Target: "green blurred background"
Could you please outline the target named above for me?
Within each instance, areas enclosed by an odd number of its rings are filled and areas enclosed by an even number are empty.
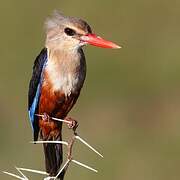
[[[27,114],[27,97],[28,85],[32,69],[33,61],[43,47],[45,38],[43,27],[44,20],[55,9],[61,10],[64,14],[83,18],[90,24],[96,33],[123,46],[121,50],[111,50],[89,47],[85,47],[88,69],[87,79],[78,102],[70,115],[76,118],[80,124],[79,133],[105,155],[103,160],[99,158],[80,143],[76,143],[74,158],[99,169],[99,173],[95,174],[87,170],[72,164],[66,176],[66,180],[74,179],[121,180],[180,180],[180,174],[180,49],[180,0],[153,0],[149,1],[141,0],[93,0],[89,1],[79,0],[33,0],[29,1],[19,0],[0,0],[0,53],[0,113],[1,117],[0,124],[0,135],[1,139],[0,152],[0,170],[8,170],[15,173],[14,166],[43,170],[44,166],[42,149],[41,145],[33,145],[28,142],[32,140],[32,133]],[[0,173],[0,179],[8,180],[14,179]],[[31,179],[43,179],[39,176],[27,173]],[[64,140],[70,134],[64,125]]]

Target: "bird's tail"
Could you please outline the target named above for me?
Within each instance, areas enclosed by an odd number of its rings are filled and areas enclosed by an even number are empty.
[[[45,164],[46,168],[46,172],[49,173],[50,176],[55,176],[57,175],[63,160],[63,155],[62,144],[49,143],[45,144],[44,142],[43,147],[44,145]],[[59,135],[54,139],[52,140],[60,141],[62,140],[61,135],[61,133],[59,133]],[[58,178],[61,180],[63,180],[64,176],[64,175],[63,171]],[[51,140],[50,138],[49,140]]]

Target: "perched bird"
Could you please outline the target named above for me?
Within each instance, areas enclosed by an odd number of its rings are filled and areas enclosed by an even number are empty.
[[[62,140],[62,122],[53,121],[50,117],[54,117],[64,119],[73,122],[70,124],[71,128],[76,125],[76,121],[72,118],[67,117],[67,115],[77,100],[84,82],[86,74],[86,63],[84,54],[82,48],[84,45],[89,44],[105,48],[119,48],[121,47],[109,41],[107,41],[93,34],[91,28],[84,20],[73,17],[67,17],[56,11],[52,16],[47,19],[45,23],[46,33],[46,38],[45,47],[37,57],[34,63],[32,78],[30,79],[28,98],[28,108],[30,120],[33,129],[34,141],[38,141],[38,135],[43,140]],[[44,149],[46,170],[51,176],[55,176],[57,174],[62,162],[62,144],[50,144],[44,143]],[[58,178],[63,179],[63,174]],[[42,115],[42,117],[37,116],[36,114]]]

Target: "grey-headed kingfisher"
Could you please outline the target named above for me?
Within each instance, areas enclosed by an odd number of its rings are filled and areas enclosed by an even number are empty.
[[[72,127],[76,124],[74,119],[67,117],[68,113],[77,101],[79,95],[85,79],[86,73],[86,65],[85,56],[83,52],[82,47],[88,44],[104,48],[119,48],[121,47],[113,43],[93,34],[90,26],[82,19],[73,17],[67,17],[56,11],[52,16],[47,19],[45,23],[46,35],[45,47],[37,57],[34,63],[32,77],[29,84],[28,103],[28,108],[30,120],[33,129],[34,141],[38,141],[38,135],[43,140],[62,140],[62,122],[53,121],[50,117],[54,117],[67,120],[72,121]],[[62,144],[49,144],[45,143],[44,148],[46,171],[50,176],[54,176],[57,174],[62,162]],[[36,114],[44,115],[41,117],[37,116]],[[63,179],[63,175],[58,178]]]

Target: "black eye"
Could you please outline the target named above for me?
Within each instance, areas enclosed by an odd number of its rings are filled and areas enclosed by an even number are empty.
[[[64,32],[69,36],[72,36],[76,34],[76,33],[73,29],[69,28],[65,28]]]
[[[88,33],[92,33],[91,27],[88,25],[87,26]]]

